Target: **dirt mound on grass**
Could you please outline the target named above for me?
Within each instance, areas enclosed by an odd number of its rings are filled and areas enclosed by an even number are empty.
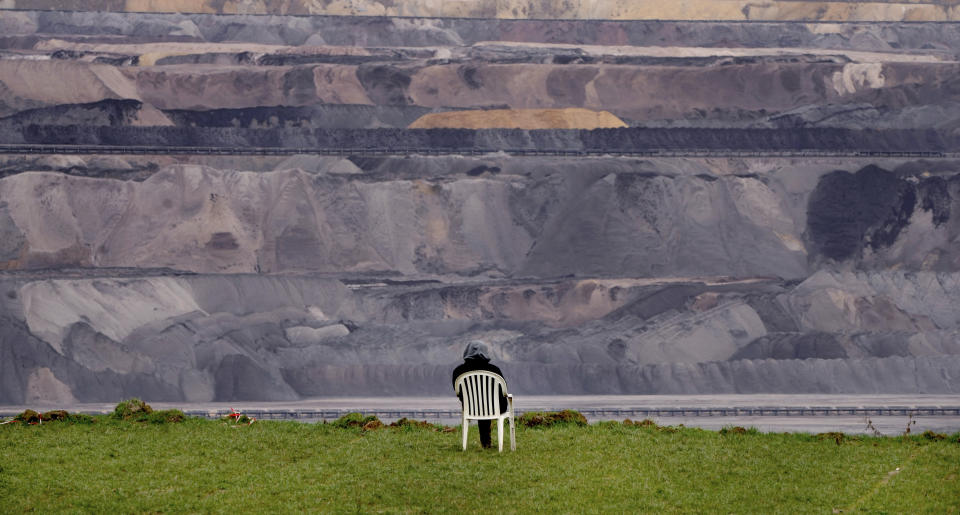
[[[525,413],[518,418],[518,423],[526,427],[549,427],[557,425],[563,425],[572,424],[580,426],[587,426],[587,419],[580,413],[573,410],[564,410],[559,412],[531,412]]]
[[[334,427],[345,428],[360,428],[364,430],[369,430],[378,429],[383,426],[382,422],[374,415],[364,415],[355,411],[342,416],[331,423]]]
[[[36,425],[57,421],[63,422],[82,423],[90,423],[94,420],[90,415],[75,413],[72,414],[64,410],[53,410],[41,413],[28,409],[14,417],[11,422],[17,422],[25,424]]]
[[[149,422],[157,424],[162,423],[176,423],[183,422],[186,418],[185,414],[181,411],[176,409],[155,411],[149,404],[137,398],[134,398],[118,403],[111,417],[116,419],[135,422]]]
[[[113,413],[113,418],[122,419],[126,420],[144,415],[148,415],[153,412],[152,407],[148,404],[141,400],[136,398],[131,399],[118,403]]]
[[[640,421],[633,421],[630,419],[626,419],[622,422],[624,426],[645,428],[664,433],[675,433],[679,431],[678,427],[668,426],[661,426],[655,423],[653,420],[647,419]],[[720,434],[724,434],[722,430]]]
[[[27,409],[15,417],[14,421],[26,423],[30,424],[35,423],[40,423],[42,419],[41,414],[31,409]]]
[[[565,108],[563,109],[506,109],[455,111],[425,114],[409,125],[411,129],[446,128],[485,129],[580,129],[617,128],[628,127],[621,119],[607,111],[596,111],[580,108]]]
[[[349,413],[337,419],[331,423],[333,426],[341,428],[360,428],[363,432],[377,430],[387,428],[405,430],[426,429],[428,430],[450,432],[447,427],[439,426],[425,421],[412,420],[405,417],[393,422],[388,425],[379,420],[375,415],[365,415],[355,412]]]

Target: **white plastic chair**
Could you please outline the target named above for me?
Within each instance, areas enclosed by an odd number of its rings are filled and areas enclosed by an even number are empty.
[[[510,436],[511,450],[516,451],[513,396],[507,393],[505,380],[499,375],[486,371],[469,371],[457,377],[455,383],[455,392],[462,395],[463,402],[462,419],[462,433],[463,451],[467,448],[468,420],[497,420],[499,451],[503,451],[503,425],[504,419],[508,419],[510,427]],[[506,413],[500,413],[500,402],[501,392],[506,396],[508,404]]]

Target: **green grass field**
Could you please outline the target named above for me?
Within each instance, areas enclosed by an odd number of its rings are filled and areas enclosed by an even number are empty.
[[[238,426],[226,422],[194,419],[178,423],[125,422],[98,416],[93,423],[48,422],[41,425],[9,424],[0,426],[0,506],[5,514],[28,511],[119,512],[278,511],[289,512],[478,512],[482,511],[822,513],[859,511],[874,513],[957,513],[960,509],[960,434],[940,439],[921,436],[887,438],[827,436],[725,432],[606,423],[517,429],[518,452],[480,449],[474,425],[467,453],[460,450],[460,433],[413,427],[370,430],[293,422],[262,422]]]

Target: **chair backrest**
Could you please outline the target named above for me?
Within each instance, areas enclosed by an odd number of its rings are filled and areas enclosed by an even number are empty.
[[[500,375],[487,371],[470,371],[458,376],[455,382],[455,393],[462,394],[464,411],[467,418],[478,419],[496,418],[501,415],[500,404],[500,398],[507,395],[506,382]]]

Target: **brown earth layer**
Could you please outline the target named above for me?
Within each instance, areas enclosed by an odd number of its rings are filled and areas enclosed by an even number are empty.
[[[146,105],[127,122],[117,119],[117,125],[173,125],[161,111],[193,111],[261,109],[266,106],[328,109],[332,106],[346,106],[361,111],[375,106],[394,110],[399,115],[363,122],[371,126],[405,127],[413,120],[397,110],[415,108],[423,111],[410,113],[414,118],[430,111],[457,109],[554,109],[577,108],[608,112],[633,126],[840,126],[852,122],[858,127],[955,127],[960,104],[957,62],[935,60],[915,62],[849,62],[849,57],[829,57],[815,63],[796,60],[777,62],[740,58],[703,64],[671,63],[642,65],[586,64],[487,64],[480,62],[457,64],[318,64],[298,66],[184,65],[133,67],[58,59],[52,60],[0,59],[0,116],[12,116],[22,112],[60,105],[88,104],[108,100],[137,100]],[[342,122],[316,121],[323,127],[351,122],[341,117]],[[224,114],[239,121],[250,116],[236,112]],[[83,123],[77,118],[62,123]]]

